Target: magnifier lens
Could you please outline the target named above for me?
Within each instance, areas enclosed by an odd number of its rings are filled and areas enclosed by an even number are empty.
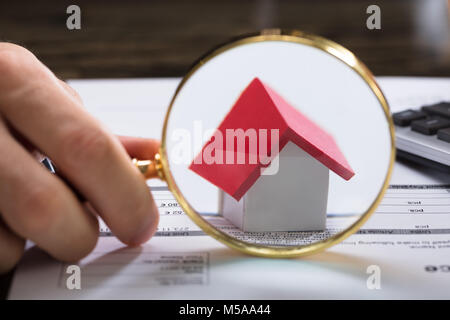
[[[163,136],[163,155],[168,182],[185,211],[208,233],[232,246],[260,250],[268,248],[282,252],[288,248],[296,249],[299,253],[318,248],[317,243],[326,244],[337,241],[337,235],[353,228],[355,223],[364,221],[380,199],[391,169],[393,157],[392,129],[386,113],[387,105],[368,72],[351,53],[331,42],[310,36],[250,36],[224,46],[203,59],[182,81],[172,101]]]

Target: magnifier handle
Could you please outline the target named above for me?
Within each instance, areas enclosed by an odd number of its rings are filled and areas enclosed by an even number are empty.
[[[165,180],[163,174],[161,162],[159,153],[158,152],[153,160],[143,160],[133,159],[132,161],[135,166],[136,166],[146,179],[158,178],[162,180]]]
[[[146,179],[158,178],[165,181],[164,177],[159,153],[158,152],[153,160],[144,160],[132,159],[132,163],[137,167],[144,177]],[[50,172],[61,177],[70,187],[70,183],[63,177],[58,174],[58,171],[50,159],[45,157],[40,161]],[[82,202],[84,199],[73,187],[72,189],[77,196]]]

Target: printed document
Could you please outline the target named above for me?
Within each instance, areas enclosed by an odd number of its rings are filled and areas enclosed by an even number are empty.
[[[450,175],[402,162],[397,161],[389,188],[381,204],[371,218],[358,232],[337,245],[319,254],[295,259],[272,259],[247,256],[232,250],[202,232],[183,212],[164,183],[157,181],[149,181],[161,215],[161,221],[157,233],[148,243],[136,248],[128,248],[115,238],[104,224],[101,225],[101,236],[94,251],[78,263],[81,273],[81,289],[68,289],[69,265],[54,260],[31,244],[17,269],[9,293],[9,299],[278,299],[450,299]],[[71,80],[71,85],[79,92],[88,110],[118,134],[159,138],[165,111],[179,79],[129,79],[125,80]],[[444,100],[450,101],[450,79],[381,77],[377,79],[394,112]],[[228,230],[234,228],[224,220],[220,227]]]

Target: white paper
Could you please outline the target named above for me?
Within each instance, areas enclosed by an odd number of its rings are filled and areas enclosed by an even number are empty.
[[[66,286],[68,265],[55,261],[36,248],[29,249],[17,270],[9,294],[9,299],[91,299],[95,298],[130,299],[316,299],[335,298],[339,299],[392,298],[450,298],[450,176],[412,165],[396,164],[390,188],[377,211],[358,233],[324,252],[312,256],[296,259],[268,259],[246,256],[231,250],[203,233],[185,216],[162,183],[153,190],[161,211],[161,221],[157,235],[140,248],[127,248],[109,233],[106,227],[102,227],[102,235],[93,253],[78,263],[81,268],[81,290],[69,290]],[[115,133],[133,135],[159,137],[164,110],[177,83],[178,79],[157,79],[153,80],[103,80],[75,81],[71,83],[80,93],[89,111],[106,123]],[[393,110],[446,99],[450,99],[450,79],[411,79],[382,77],[379,82]],[[127,95],[119,100],[113,93],[119,89]],[[375,274],[379,275],[379,288],[373,280]]]

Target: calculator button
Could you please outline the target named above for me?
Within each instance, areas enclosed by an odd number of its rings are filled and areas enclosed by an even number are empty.
[[[438,130],[437,135],[438,139],[448,142],[450,142],[450,128],[445,128],[447,129],[442,129]]]
[[[444,117],[450,119],[450,102],[442,102],[440,103],[423,107],[422,108],[423,111],[430,115],[434,115]]]
[[[426,119],[413,121],[411,124],[411,129],[414,131],[419,132],[426,135],[432,135],[436,134],[439,129],[450,127],[450,121],[446,119],[440,118],[428,118]]]
[[[409,109],[401,112],[395,113],[393,115],[393,119],[395,124],[399,126],[409,126],[412,121],[426,118],[426,114],[423,112]]]

